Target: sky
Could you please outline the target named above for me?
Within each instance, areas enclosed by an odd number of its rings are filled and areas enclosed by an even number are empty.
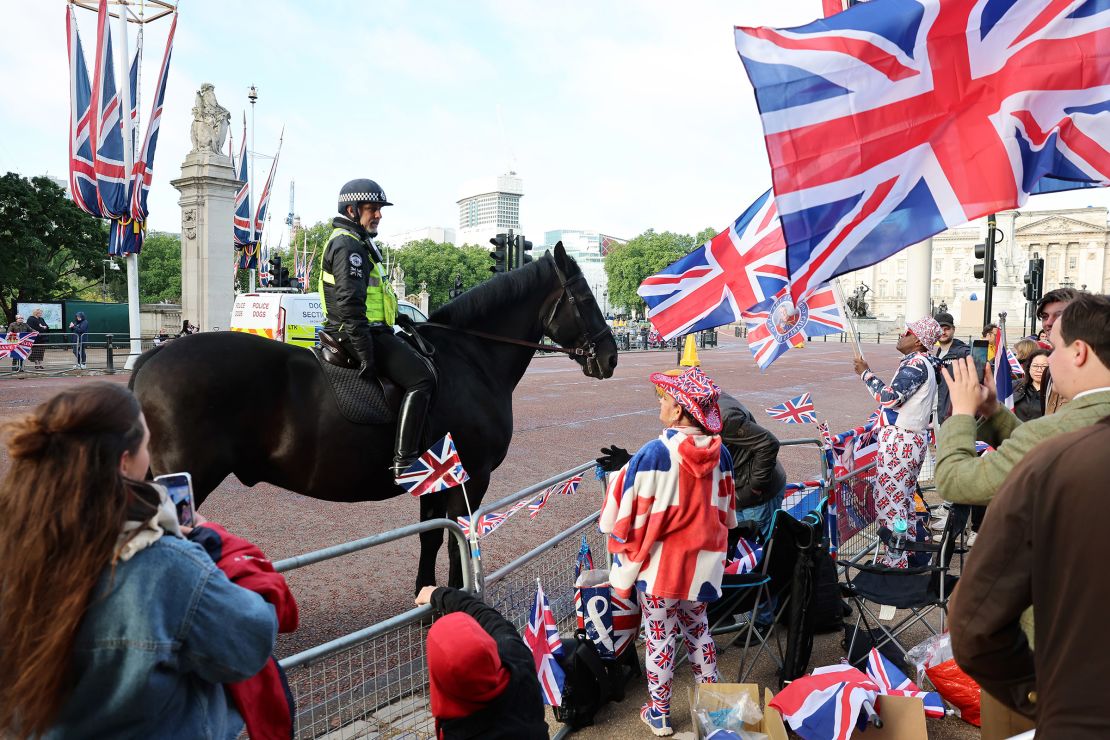
[[[538,244],[546,230],[584,228],[628,239],[649,228],[692,234],[708,226],[724,230],[771,182],[754,96],[734,47],[733,25],[796,26],[816,18],[821,0],[794,0],[547,2],[536,0],[405,1],[371,4],[349,0],[310,3],[279,0],[182,0],[150,201],[150,229],[179,232],[178,192],[170,186],[191,146],[188,133],[195,94],[202,82],[213,83],[218,101],[232,113],[232,132],[238,143],[250,85],[258,86],[254,149],[272,154],[284,128],[284,141],[271,204],[274,219],[285,219],[291,178],[296,180],[296,212],[308,224],[333,216],[339,187],[348,180],[367,176],[380,183],[395,206],[386,210],[380,229],[383,236],[428,226],[457,227],[457,202],[465,182],[514,169],[523,179],[522,230]],[[6,82],[0,95],[0,172],[67,177],[68,79],[64,0],[24,1],[0,33],[0,69]],[[141,113],[145,127],[169,18],[149,24],[145,35]],[[1110,192],[1104,190],[1037,196],[1023,210],[1110,204]],[[78,22],[87,55],[95,45],[95,13],[78,9]],[[269,162],[259,159],[254,178],[263,181]]]

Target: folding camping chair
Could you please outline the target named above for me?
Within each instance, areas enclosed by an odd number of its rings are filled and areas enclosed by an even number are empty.
[[[812,515],[806,516],[806,522],[800,522],[784,511],[778,510],[773,513],[770,535],[763,549],[763,556],[755,571],[745,574],[725,575],[722,582],[722,597],[709,605],[708,616],[713,636],[734,634],[728,643],[721,648],[722,652],[743,636],[744,650],[740,665],[738,682],[744,682],[760,656],[767,648],[774,625],[782,619],[790,604],[791,587],[801,546],[818,536]],[[754,615],[760,606],[778,598],[771,627],[761,631],[755,626]],[[783,665],[783,645],[777,640],[778,654],[769,653],[781,671]],[[755,642],[757,647],[751,662],[745,671],[749,650]]]
[[[895,646],[904,658],[909,650],[897,638],[915,624],[921,623],[934,635],[943,632],[948,599],[959,577],[949,572],[953,555],[957,550],[957,539],[965,529],[970,513],[969,506],[953,505],[939,543],[906,543],[905,551],[933,553],[931,565],[901,569],[869,563],[837,562],[844,570],[846,582],[841,584],[841,593],[855,605],[858,616],[846,645],[849,662],[861,631],[861,623],[870,636],[877,631],[882,634],[873,646],[880,649],[889,644]],[[907,610],[907,614],[889,629],[867,603]],[[928,619],[929,614],[940,609],[940,630],[934,628]],[[858,667],[866,660],[866,651],[862,651],[862,657],[852,663]]]

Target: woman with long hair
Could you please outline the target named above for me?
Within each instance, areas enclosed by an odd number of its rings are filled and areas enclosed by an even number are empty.
[[[222,684],[247,680],[270,660],[277,625],[274,608],[260,596],[230,582],[201,545],[186,539],[163,488],[143,482],[149,467],[149,432],[136,399],[122,384],[95,382],[63,391],[28,414],[1,425],[12,464],[0,486],[0,656],[0,737],[51,737],[236,737],[244,725]]]
[[[1014,390],[1014,414],[1023,422],[1042,417],[1044,412],[1042,389],[1046,372],[1048,368],[1048,361],[1049,351],[1042,349],[1037,349],[1027,356],[1022,364],[1025,369],[1025,374],[1020,383]]]

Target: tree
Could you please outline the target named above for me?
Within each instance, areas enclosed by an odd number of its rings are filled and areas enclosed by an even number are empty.
[[[627,242],[613,249],[605,259],[605,269],[608,280],[609,304],[622,307],[630,313],[641,313],[644,303],[635,292],[643,280],[683,256],[698,243],[692,236],[669,232],[657,233],[651,228]]]
[[[145,303],[181,303],[181,241],[179,235],[160,232],[151,232],[146,237],[139,259],[139,270],[140,302]]]
[[[438,243],[428,239],[408,243],[400,249],[390,250],[387,256],[404,270],[407,290],[411,293],[417,292],[421,283],[426,281],[429,294],[429,308],[433,310],[448,302],[457,275],[461,277],[464,290],[471,288],[491,276],[488,268],[492,265],[487,248],[470,245],[459,247],[449,243]]]
[[[108,228],[101,220],[83,212],[66,197],[65,192],[46,177],[24,178],[15,173],[6,173],[0,180],[0,266],[0,306],[9,322],[14,320],[16,302],[49,301],[70,297],[100,282],[102,278],[103,261],[107,256]]]

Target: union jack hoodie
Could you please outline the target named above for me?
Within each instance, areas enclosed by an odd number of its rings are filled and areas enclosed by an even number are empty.
[[[737,526],[731,457],[718,435],[708,435],[689,428],[670,428],[639,450],[610,482],[598,524],[601,532],[609,534],[608,550],[614,557],[609,579],[615,593],[627,599],[634,588],[656,597],[705,602],[719,599],[727,542],[727,530]]]

